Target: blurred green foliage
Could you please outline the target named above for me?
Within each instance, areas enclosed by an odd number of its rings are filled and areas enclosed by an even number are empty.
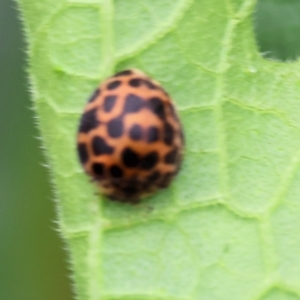
[[[300,0],[259,0],[257,3],[257,8],[254,17],[256,36],[260,52],[262,53],[265,58],[278,59],[286,61],[296,60],[300,53]]]
[[[17,17],[16,4],[10,0],[0,0],[0,126],[0,171],[0,288],[0,300],[50,300],[71,299],[70,287],[66,265],[66,255],[63,251],[63,245],[55,230],[55,216],[53,203],[47,176],[47,170],[41,165],[44,161],[40,147],[40,143],[37,139],[38,133],[34,125],[33,112],[30,108],[29,89],[25,71],[25,44],[22,38],[21,25]]]
[[[71,299],[70,283],[66,266],[66,255],[63,251],[63,245],[55,230],[55,221],[54,205],[48,179],[47,170],[40,165],[44,162],[40,147],[40,142],[35,138],[39,135],[34,125],[33,113],[30,109],[29,89],[25,71],[25,45],[17,16],[16,4],[9,0],[0,0],[0,139],[1,143],[0,160],[0,285],[0,300],[33,300],[37,299],[50,300]],[[285,60],[294,60],[300,55],[300,0],[259,0],[254,18],[254,24],[260,52],[264,53],[264,57]]]

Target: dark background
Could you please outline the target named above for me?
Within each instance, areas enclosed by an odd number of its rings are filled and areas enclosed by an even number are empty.
[[[0,0],[0,300],[71,300],[70,282],[68,278],[67,257],[63,250],[63,245],[55,228],[55,211],[49,181],[47,169],[41,165],[45,163],[38,139],[38,132],[34,125],[34,113],[30,109],[29,88],[26,76],[25,42],[22,36],[21,27],[15,3],[11,0]],[[259,49],[268,58],[274,58],[287,61],[296,59],[300,53],[300,0],[260,0],[257,6],[257,10],[254,20]]]

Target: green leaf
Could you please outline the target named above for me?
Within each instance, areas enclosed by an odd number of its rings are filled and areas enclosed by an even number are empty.
[[[59,229],[69,248],[77,297],[82,300],[114,299],[135,300],[155,299],[248,300],[300,300],[300,201],[300,73],[299,62],[286,64],[263,59],[258,52],[253,31],[254,0],[212,0],[208,1],[170,0],[42,0],[19,0],[26,28],[29,51],[31,87],[40,130],[51,170],[57,201]],[[94,194],[96,189],[88,180],[77,160],[75,139],[79,118],[86,101],[98,82],[114,72],[129,67],[139,68],[163,84],[172,96],[180,112],[186,135],[186,152],[182,171],[171,187],[152,196],[142,204],[134,206],[111,202]]]

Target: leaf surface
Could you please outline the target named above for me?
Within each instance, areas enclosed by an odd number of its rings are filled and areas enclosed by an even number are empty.
[[[29,45],[30,72],[34,103],[56,193],[59,227],[70,251],[73,273],[78,299],[85,300],[111,299],[138,300],[179,300],[183,299],[220,300],[300,300],[300,201],[300,104],[299,100],[300,84],[299,62],[286,64],[263,59],[258,52],[253,31],[254,0],[216,0],[206,1],[174,0],[55,0],[19,0],[25,23]],[[133,206],[110,202],[95,195],[96,189],[88,180],[77,160],[75,138],[80,115],[86,101],[99,81],[116,71],[131,67],[139,68],[160,82],[172,96],[179,110],[186,137],[186,152],[182,170],[171,187],[152,196],[141,205]]]

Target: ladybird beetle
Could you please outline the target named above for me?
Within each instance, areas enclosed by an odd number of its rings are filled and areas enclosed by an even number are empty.
[[[151,79],[139,70],[125,70],[114,75],[100,84],[88,101],[80,121],[77,139],[77,150],[80,161],[84,169],[100,187],[101,192],[113,200],[124,202],[138,203],[143,197],[151,194],[161,188],[166,188],[178,172],[182,161],[184,144],[184,138],[182,128],[177,113],[170,97],[160,84]]]

